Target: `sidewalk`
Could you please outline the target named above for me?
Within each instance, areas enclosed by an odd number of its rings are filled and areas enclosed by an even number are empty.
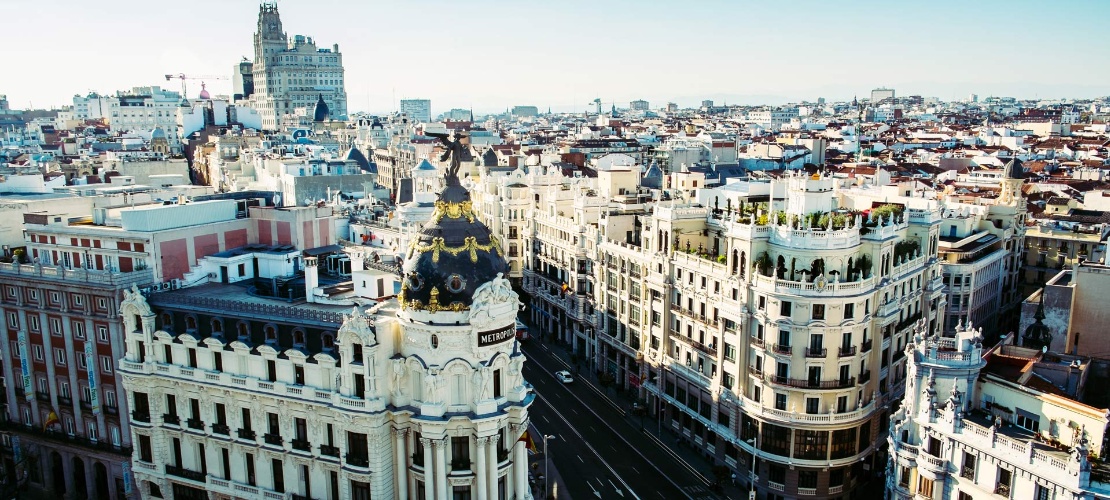
[[[710,481],[714,481],[712,470],[716,464],[700,452],[691,444],[680,444],[679,434],[671,430],[669,426],[663,425],[660,433],[660,423],[651,416],[634,416],[631,411],[632,405],[637,400],[634,392],[620,390],[613,388],[606,389],[601,387],[597,379],[597,374],[580,360],[581,367],[576,367],[571,361],[571,354],[564,345],[551,341],[541,341],[539,336],[533,336],[531,341],[546,346],[550,352],[566,365],[579,381],[593,386],[606,398],[625,411],[625,417],[630,424],[641,426],[643,434],[677,457]],[[724,482],[722,491],[712,493],[708,487],[702,487],[701,491],[691,490],[686,491],[694,498],[710,498],[747,499],[748,493],[741,478],[734,487],[728,479]],[[624,436],[634,443],[633,438],[641,438],[645,436]]]
[[[546,498],[567,500],[571,498],[567,487],[554,462],[549,462],[546,455],[546,450],[541,450],[541,453],[529,454],[529,481],[534,499],[539,500],[545,499],[544,492],[544,481],[545,465],[551,487],[547,490],[550,496]],[[533,436],[542,436],[534,424],[530,422],[530,431]]]

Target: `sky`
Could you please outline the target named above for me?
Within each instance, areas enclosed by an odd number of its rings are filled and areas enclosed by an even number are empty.
[[[672,102],[691,107],[706,99],[732,104],[766,104],[868,96],[874,87],[893,87],[899,95],[920,95],[948,100],[966,99],[969,94],[1039,98],[1086,98],[1110,95],[1110,46],[1105,37],[1105,20],[1110,18],[1110,0],[840,1],[566,0],[537,2],[478,0],[278,0],[285,32],[312,36],[322,48],[338,43],[345,65],[349,110],[382,113],[396,110],[399,98],[431,98],[433,115],[455,108],[472,108],[478,113],[498,112],[514,105],[533,105],[558,112],[584,111],[595,97],[623,108],[633,99],[647,99],[653,108]],[[69,104],[73,95],[155,85],[180,91],[180,80],[166,81],[164,74],[227,75],[227,79],[206,81],[211,94],[230,94],[230,72],[242,57],[251,57],[259,2],[251,0],[193,0],[189,2],[42,0],[0,0],[6,43],[0,54],[0,94],[6,94],[13,109],[48,108]],[[189,81],[189,95],[196,97],[200,82]]]

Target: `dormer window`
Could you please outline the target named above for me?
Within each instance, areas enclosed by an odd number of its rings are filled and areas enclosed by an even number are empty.
[[[303,347],[305,343],[305,333],[301,330],[295,330],[293,333],[293,342],[295,347]]]
[[[172,332],[173,328],[173,324],[172,315],[168,313],[162,313],[162,329],[168,332]]]
[[[197,322],[195,317],[190,315],[191,316],[186,316],[186,332],[195,332],[197,328]]]
[[[329,333],[326,333],[321,336],[323,349],[329,351],[334,348],[334,339],[333,335]]]
[[[265,342],[268,344],[277,344],[277,332],[276,328],[272,325],[268,325],[264,328],[265,336]]]
[[[221,336],[223,332],[223,328],[222,321],[218,319],[213,319],[211,323],[212,336]]]
[[[448,279],[447,284],[448,291],[452,293],[458,293],[462,292],[465,287],[465,282],[460,275],[456,274],[452,274]]]
[[[250,336],[248,324],[244,322],[240,322],[237,326],[239,340],[248,340]]]
[[[433,349],[437,349],[439,344],[438,335],[432,333],[431,338],[431,348]]]

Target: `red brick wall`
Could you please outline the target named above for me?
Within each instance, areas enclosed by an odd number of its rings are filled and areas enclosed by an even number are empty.
[[[305,248],[314,248],[321,245],[317,243],[314,239],[314,234],[313,225],[312,221],[304,221],[302,225],[303,225],[303,237],[304,239],[303,244]]]
[[[194,259],[199,259],[205,256],[214,254],[220,251],[219,247],[218,234],[208,234],[194,237],[193,241],[194,247]]]
[[[258,243],[265,245],[273,245],[272,236],[271,221],[267,220],[256,220],[258,239]]]
[[[248,245],[248,234],[246,229],[235,230],[226,232],[224,236],[225,238],[225,249],[232,249],[242,247]]]
[[[190,267],[190,263],[188,259],[187,241],[183,238],[160,243],[161,262],[163,277],[165,280],[182,278],[185,273],[189,271]]]
[[[277,221],[277,239],[276,244],[281,245],[286,245],[291,244],[291,228],[289,222],[281,221]]]

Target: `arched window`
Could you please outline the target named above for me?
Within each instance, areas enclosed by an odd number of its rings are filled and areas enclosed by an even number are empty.
[[[329,333],[325,333],[321,335],[322,345],[323,350],[330,350],[334,349],[334,338],[333,334]]]
[[[738,270],[738,252],[734,249],[732,253],[732,262],[731,273],[735,275]]]
[[[264,327],[265,339],[265,343],[277,343],[277,328],[273,325],[267,325]]]
[[[213,335],[217,335],[222,334],[223,328],[222,321],[219,319],[213,319],[211,323],[211,327]]]
[[[741,252],[740,256],[739,271],[739,278],[744,279],[746,275],[746,252]]]
[[[171,313],[164,313],[161,315],[162,323],[162,330],[167,331],[173,331],[173,319]]]
[[[305,343],[305,334],[302,330],[298,329],[293,331],[293,340],[294,346],[299,347],[303,347]]]
[[[195,316],[189,315],[185,317],[186,327],[186,332],[194,332],[197,328],[197,322]]]
[[[240,340],[244,340],[249,339],[250,336],[248,324],[244,322],[239,322],[237,326],[238,336]]]

